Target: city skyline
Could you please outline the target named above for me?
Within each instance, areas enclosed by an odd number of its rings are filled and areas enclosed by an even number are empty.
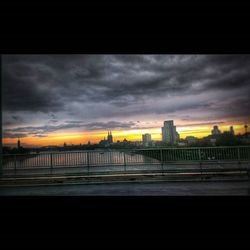
[[[92,141],[92,144],[99,144],[105,142],[110,143],[114,143],[126,140],[134,142],[140,142],[144,143],[145,137],[147,137],[146,141],[151,141],[166,142],[163,138],[163,132],[161,127],[161,129],[160,138],[158,132],[157,135],[157,139],[154,135],[152,138],[152,134],[148,133],[142,134],[144,133],[138,134],[136,135],[137,139],[129,139],[129,138],[125,136],[125,137],[118,136],[114,138],[113,137],[113,133],[112,131],[108,131],[104,132],[104,136],[101,140]],[[178,138],[175,142],[171,143],[174,144],[180,140],[178,139],[185,139],[185,140],[189,137],[197,138],[198,139],[203,139],[210,135],[214,135],[218,134],[213,132],[215,128],[218,129],[220,134],[221,134],[225,132],[229,132],[235,135],[236,135],[235,130],[233,126],[227,126],[227,129],[221,131],[218,125],[214,125],[211,131],[204,136],[200,137],[188,134],[179,134],[178,132]],[[40,145],[41,146],[52,146],[73,145],[78,145],[71,142],[70,143],[65,141],[61,144],[49,144]],[[12,147],[18,145],[17,147],[20,148],[20,139],[19,137],[17,142],[12,144],[6,144],[6,146],[10,146]],[[81,142],[77,144],[86,144],[91,144],[90,140],[89,139],[88,141],[83,143]],[[33,146],[38,147],[39,145],[26,145],[24,142],[24,146],[33,147]],[[246,123],[243,127],[242,125],[241,131],[242,131],[244,126],[245,133],[247,131],[246,128]],[[165,120],[163,124],[164,126],[165,122],[170,122]],[[240,133],[237,134],[240,135]]]
[[[105,135],[107,130],[112,130],[113,137],[117,140],[127,139],[132,141],[141,140],[141,135],[148,133],[152,135],[152,140],[161,140],[161,132],[162,122],[166,120],[174,120],[181,138],[191,135],[200,138],[210,134],[214,125],[218,125],[222,132],[234,126],[235,134],[244,133],[244,124],[249,124],[250,96],[250,56],[245,55],[104,55],[3,55],[2,60],[3,129],[3,143],[16,145],[17,138],[21,139],[23,145],[32,146],[54,145],[86,143],[90,141],[97,144]]]

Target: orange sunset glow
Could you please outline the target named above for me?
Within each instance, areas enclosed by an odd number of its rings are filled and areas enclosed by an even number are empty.
[[[64,132],[58,133],[51,133],[46,137],[38,138],[30,136],[21,139],[22,144],[29,145],[43,146],[52,145],[57,146],[61,146],[65,143],[70,145],[71,144],[77,145],[82,144],[87,144],[89,141],[94,144],[97,143],[105,137],[107,137],[107,131],[86,131],[83,133],[68,133]],[[113,137],[115,142],[124,140],[125,138],[130,141],[142,141],[142,134],[148,133],[152,135],[152,140],[160,141],[162,137],[161,134],[161,128],[152,128],[150,129],[126,130],[122,131],[114,130],[112,131]],[[181,127],[176,127],[181,139],[185,139],[186,136],[194,136],[198,138],[202,138],[211,134],[212,126],[183,127],[179,126]],[[244,125],[240,124],[234,124],[234,129],[236,134],[240,134],[244,133]],[[3,143],[7,145],[16,144],[17,139],[13,138],[6,138],[8,139],[3,139]],[[229,131],[229,125],[220,126],[221,131]]]

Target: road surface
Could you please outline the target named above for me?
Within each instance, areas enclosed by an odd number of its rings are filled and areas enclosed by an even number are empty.
[[[220,195],[250,195],[250,181],[213,181],[201,182],[166,182],[144,183],[129,183],[83,184],[75,184],[59,185],[43,186],[21,187],[0,187],[0,196],[11,196],[15,195],[20,196],[70,196],[89,196],[87,195],[101,196],[105,195],[110,196],[165,196],[169,195],[173,196],[200,195],[213,195],[211,196]]]

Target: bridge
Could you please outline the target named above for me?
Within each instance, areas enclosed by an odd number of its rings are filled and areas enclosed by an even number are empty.
[[[51,152],[28,154],[4,154],[2,158],[3,163],[2,170],[2,178],[8,179],[9,178],[38,177],[49,176],[84,176],[88,178],[96,176],[116,176],[128,174],[137,176],[141,174],[145,176],[154,175],[155,176],[164,174],[170,176],[199,176],[205,179],[207,176],[240,175],[249,176],[250,166],[250,146],[238,146],[236,147],[199,147],[177,148],[149,148],[130,150],[107,150],[78,151],[56,152]]]

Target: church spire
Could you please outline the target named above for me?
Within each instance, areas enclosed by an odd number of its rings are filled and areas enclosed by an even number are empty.
[[[18,136],[17,147],[19,150],[21,146],[20,138]]]

